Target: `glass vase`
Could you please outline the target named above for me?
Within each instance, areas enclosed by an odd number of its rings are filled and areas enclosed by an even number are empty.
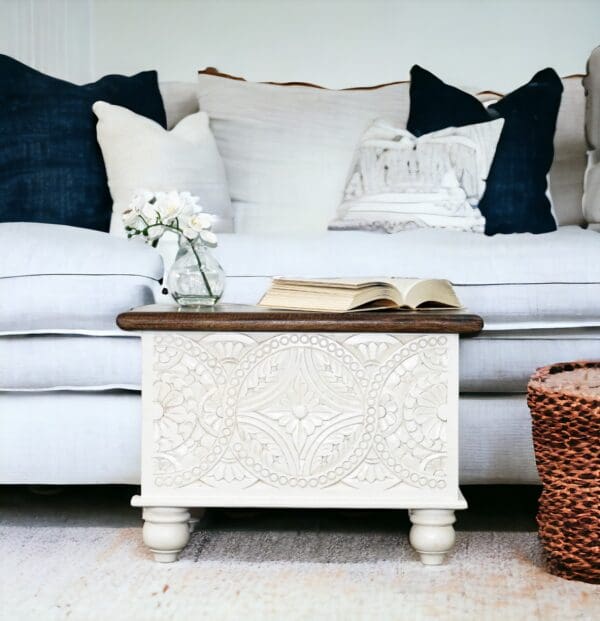
[[[199,238],[191,242],[186,238],[180,235],[179,242],[179,249],[167,277],[167,286],[170,293],[179,306],[213,306],[222,297],[225,283],[225,275],[224,271],[209,249]]]

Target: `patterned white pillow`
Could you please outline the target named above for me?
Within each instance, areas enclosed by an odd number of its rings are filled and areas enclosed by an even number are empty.
[[[477,206],[485,190],[485,182],[491,166],[504,121],[498,120],[456,128],[448,128],[427,134],[417,138],[405,129],[396,128],[381,120],[376,121],[364,134],[359,145],[350,177],[336,218],[329,225],[329,230],[366,230],[392,232],[413,228],[436,227],[478,232],[484,232],[485,220]]]

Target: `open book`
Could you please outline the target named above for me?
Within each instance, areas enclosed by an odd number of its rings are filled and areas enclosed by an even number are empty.
[[[296,279],[277,277],[259,302],[260,306],[280,309],[343,312],[358,310],[401,309],[415,310],[439,308],[461,308],[462,306],[449,281],[440,279],[385,278],[381,279]]]

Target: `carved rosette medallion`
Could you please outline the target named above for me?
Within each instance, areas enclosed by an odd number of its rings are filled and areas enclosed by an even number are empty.
[[[235,412],[236,424],[232,447],[233,453],[254,476],[273,485],[296,487],[322,487],[341,480],[362,461],[370,448],[375,428],[375,409],[363,410],[364,397],[369,380],[358,359],[334,339],[318,334],[282,334],[267,340],[243,359],[231,379],[226,405]]]

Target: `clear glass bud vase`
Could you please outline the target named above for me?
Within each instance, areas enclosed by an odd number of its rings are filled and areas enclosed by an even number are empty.
[[[179,237],[179,249],[167,277],[167,287],[174,300],[181,306],[213,306],[222,297],[225,283],[225,275],[224,271],[207,246],[203,244],[199,238],[191,242],[183,236]]]

